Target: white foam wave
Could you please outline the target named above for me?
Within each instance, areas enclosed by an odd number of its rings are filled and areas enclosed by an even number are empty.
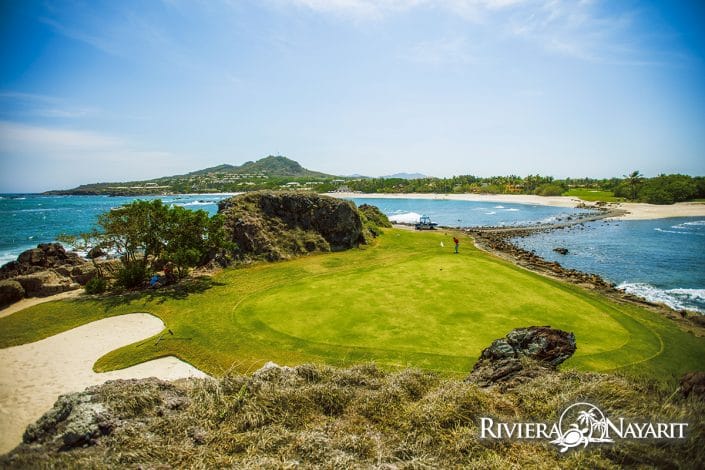
[[[214,201],[192,201],[194,202],[182,203],[175,203],[175,205],[182,206],[182,207],[195,206],[213,205],[217,203]]]
[[[643,283],[632,283],[624,282],[617,286],[617,288],[626,292],[643,298],[651,302],[664,304],[676,310],[694,310],[705,314],[705,308],[697,306],[696,303],[701,303],[705,302],[705,289],[688,289],[684,288],[666,289],[660,289],[649,284]]]
[[[399,214],[395,214],[389,217],[389,221],[396,223],[412,223],[414,224],[419,222],[421,215],[417,213],[413,212],[406,212]]]
[[[505,210],[508,212],[513,212],[520,211],[520,209],[514,208],[509,208]]]
[[[505,207],[501,205],[498,205],[493,207],[496,209],[505,209]]]
[[[485,212],[485,215],[493,215],[497,213],[495,211],[491,211],[489,212]]]
[[[698,221],[685,222],[681,225],[692,226],[705,226],[705,220],[696,220]]]
[[[662,233],[669,233],[683,235],[703,235],[702,233],[692,232],[694,231],[689,231],[684,227],[672,227],[670,228],[675,228],[678,230],[671,230],[663,229],[656,227],[658,228],[654,228],[654,230]]]

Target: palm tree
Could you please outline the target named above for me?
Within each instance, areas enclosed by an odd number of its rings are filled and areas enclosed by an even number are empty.
[[[636,200],[637,198],[638,188],[642,181],[643,176],[637,169],[628,175],[622,175],[626,178],[631,190],[631,199]]]

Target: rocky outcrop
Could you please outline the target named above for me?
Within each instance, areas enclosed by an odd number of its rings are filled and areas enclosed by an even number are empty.
[[[366,242],[366,235],[361,216],[352,202],[319,195],[314,193],[261,191],[249,193],[229,198],[219,203],[219,213],[224,217],[226,229],[231,239],[237,246],[234,255],[240,259],[264,259],[272,261],[286,259],[311,252],[339,251],[355,247]]]
[[[680,391],[683,396],[687,398],[687,397],[691,396],[698,399],[705,400],[705,372],[701,371],[696,372],[688,372],[680,379]]]
[[[483,350],[470,375],[467,380],[484,387],[502,383],[504,388],[510,388],[518,383],[522,383],[539,375],[553,370],[572,355],[577,348],[574,334],[547,326],[533,326],[525,328],[519,328],[512,331],[503,338],[493,341],[491,345]]]
[[[563,247],[557,247],[552,250],[555,252],[562,255],[567,255],[569,251],[567,248]]]
[[[114,423],[110,414],[102,403],[98,402],[89,389],[84,392],[60,396],[53,408],[43,415],[38,421],[27,428],[23,436],[23,442],[27,444],[39,444],[55,450],[64,450],[76,447],[94,444],[99,437],[110,433],[114,427]]]
[[[20,283],[15,280],[2,280],[0,283],[0,308],[4,307],[20,300],[25,297],[25,291],[23,287]]]
[[[0,267],[0,279],[6,279],[61,267],[71,267],[81,265],[87,262],[80,258],[76,253],[68,251],[59,243],[47,243],[45,244],[40,244],[35,248],[24,251],[18,256],[17,260],[6,264]]]
[[[76,289],[90,281],[97,273],[95,266],[82,258],[74,252],[66,251],[60,243],[46,243],[25,251],[19,255],[17,259],[0,267],[0,279],[3,283],[0,289],[0,309],[25,297],[44,297],[70,290]]]

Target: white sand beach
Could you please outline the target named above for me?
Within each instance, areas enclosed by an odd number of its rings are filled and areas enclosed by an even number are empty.
[[[377,193],[373,194],[355,193],[348,192],[346,193],[329,193],[333,197],[345,198],[416,199],[453,200],[466,201],[511,203],[563,207],[574,207],[582,202],[591,206],[593,203],[583,201],[576,197],[558,196],[547,196],[504,194],[444,194],[422,193],[388,194]],[[616,203],[609,206],[613,208],[626,210],[627,214],[616,218],[623,220],[644,220],[677,217],[705,217],[705,203],[695,202],[684,202],[671,205],[655,205],[643,203]]]
[[[207,377],[207,375],[194,367],[172,356],[150,361],[121,370],[104,373],[95,373],[92,368],[96,360],[108,352],[157,334],[165,328],[160,318],[144,313],[136,313],[99,320],[36,342],[0,350],[0,454],[8,452],[21,442],[22,435],[27,425],[31,424],[51,408],[60,394],[82,391],[87,387],[115,379],[156,377],[167,380],[188,377]]]

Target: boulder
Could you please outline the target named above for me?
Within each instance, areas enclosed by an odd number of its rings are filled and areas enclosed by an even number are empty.
[[[51,270],[47,270],[27,275],[18,276],[13,279],[23,287],[26,297],[44,297],[75,289],[79,287],[79,285]]]
[[[14,280],[2,280],[0,283],[0,308],[3,308],[22,299],[25,295],[25,291],[22,285],[18,282]]]
[[[70,276],[73,281],[81,285],[85,285],[98,274],[97,270],[93,265],[89,264],[85,264],[83,265],[75,266],[68,275]]]
[[[92,259],[107,256],[107,253],[99,247],[94,247],[89,250],[87,254],[87,258]]]
[[[6,264],[0,267],[0,279],[6,279],[38,272],[48,269],[71,267],[87,263],[74,252],[67,252],[61,244],[57,243],[48,243],[44,244],[40,244],[35,248],[23,252],[18,256],[17,260]]]
[[[574,334],[547,326],[532,326],[525,328],[520,328],[513,330],[504,337],[493,341],[491,345],[482,351],[480,356],[467,380],[485,387],[501,383],[507,388],[553,370],[572,355],[577,348]]]
[[[237,246],[234,255],[241,259],[255,258],[270,260],[278,260],[317,251],[338,251],[355,247],[366,242],[365,231],[361,216],[352,202],[319,195],[314,193],[261,191],[243,194],[219,202],[219,212],[224,218],[224,225],[231,239]]]
[[[680,381],[680,390],[682,395],[687,398],[687,397],[691,396],[698,399],[705,400],[705,372],[701,371],[694,372],[689,372],[684,375],[683,376]]]
[[[552,250],[562,255],[567,255],[569,251],[567,248],[561,247],[557,247]]]

